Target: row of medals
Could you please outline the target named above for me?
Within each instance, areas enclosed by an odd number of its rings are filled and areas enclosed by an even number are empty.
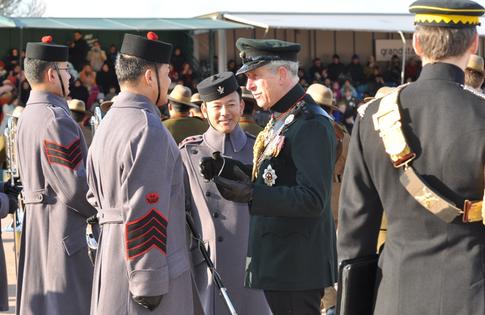
[[[289,111],[287,114],[283,114],[282,117],[275,119],[273,115],[263,131],[259,133],[254,146],[253,175],[252,173],[253,182],[257,177],[257,173],[262,162],[266,159],[278,156],[283,148],[285,137],[281,134],[285,127],[293,122],[295,116],[294,116],[293,111]],[[275,171],[269,163],[263,172],[263,176],[264,183],[268,186],[273,186],[276,182],[277,176]]]

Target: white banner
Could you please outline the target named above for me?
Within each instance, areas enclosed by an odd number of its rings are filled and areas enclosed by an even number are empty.
[[[401,40],[397,39],[389,40],[384,39],[380,40],[375,40],[376,61],[390,61],[392,56],[397,55],[402,61],[403,49],[403,44]],[[412,47],[412,39],[408,39],[406,43],[406,60],[410,57],[415,55],[414,49]]]

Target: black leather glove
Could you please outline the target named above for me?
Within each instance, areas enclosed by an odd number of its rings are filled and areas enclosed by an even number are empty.
[[[7,195],[9,203],[9,208],[8,212],[11,214],[15,213],[15,212],[18,208],[18,199],[15,197],[11,195]]]
[[[162,299],[162,298],[161,294],[160,296],[132,296],[132,298],[136,303],[145,308],[151,311],[153,311],[160,303]]]
[[[224,198],[231,201],[243,203],[247,203],[252,200],[253,195],[254,185],[251,181],[250,177],[237,166],[234,166],[233,171],[236,180],[233,180],[219,176],[214,176],[214,181],[219,191]]]
[[[199,169],[202,176],[208,181],[212,179],[216,176],[220,176],[225,178],[234,180],[238,180],[238,177],[234,173],[234,167],[236,166],[247,174],[251,174],[252,165],[246,165],[240,161],[228,158],[221,155],[219,151],[213,153],[212,157],[203,157],[199,164]]]
[[[3,192],[16,198],[17,198],[20,192],[21,192],[21,188],[15,185],[11,185],[13,184],[9,181],[8,181],[4,183],[3,188]]]

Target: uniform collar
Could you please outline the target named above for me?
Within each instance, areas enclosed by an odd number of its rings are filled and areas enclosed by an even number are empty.
[[[247,136],[238,124],[230,134],[225,134],[218,131],[211,126],[209,128],[203,135],[204,141],[215,151],[219,151],[223,154],[237,153],[243,149],[247,141]]]
[[[30,93],[27,105],[41,104],[45,104],[47,103],[52,105],[55,107],[60,107],[64,109],[67,113],[70,113],[66,100],[62,97],[46,91],[32,90]]]
[[[420,75],[417,81],[426,80],[439,80],[452,81],[460,84],[464,84],[464,72],[462,69],[455,65],[447,63],[443,63],[437,62],[439,63],[428,64],[423,67]]]
[[[288,93],[273,105],[270,109],[271,112],[276,112],[281,113],[285,112],[300,99],[304,96],[305,92],[305,91],[301,85],[297,83]]]
[[[122,91],[118,95],[115,101],[112,106],[114,108],[135,108],[147,110],[153,114],[158,115],[159,112],[155,105],[146,97],[142,95],[133,93],[132,92]]]

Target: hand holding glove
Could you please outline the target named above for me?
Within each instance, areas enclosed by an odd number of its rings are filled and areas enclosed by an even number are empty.
[[[254,185],[251,181],[250,177],[237,166],[234,166],[233,173],[236,178],[235,180],[230,179],[219,176],[214,176],[214,181],[219,191],[224,198],[231,201],[243,203],[247,203],[252,200],[253,195]]]
[[[234,167],[236,166],[247,174],[251,173],[252,165],[246,165],[241,162],[240,161],[225,157],[224,158],[218,150],[212,154],[212,157],[203,157],[199,164],[199,168],[200,172],[204,179],[208,181],[213,179],[214,177],[219,176],[229,179],[238,180],[238,177],[234,173]]]

